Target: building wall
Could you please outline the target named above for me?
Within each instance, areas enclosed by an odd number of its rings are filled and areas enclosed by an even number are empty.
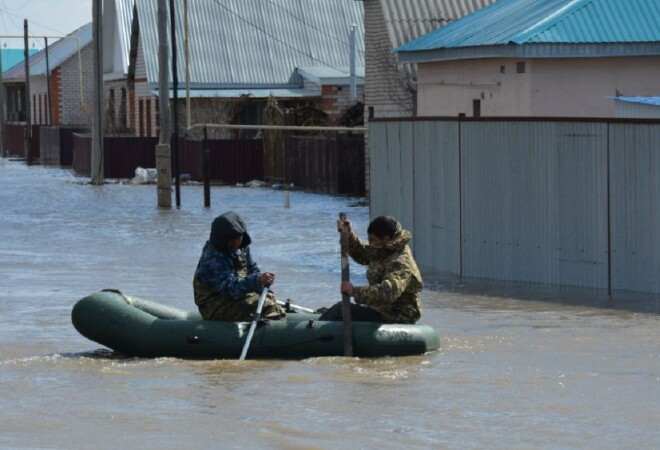
[[[104,109],[105,119],[105,130],[107,134],[133,134],[129,121],[130,114],[129,109],[129,88],[127,80],[114,80],[104,82],[104,93],[105,105]]]
[[[632,95],[647,96],[656,95],[660,87],[660,59],[639,58],[570,59],[515,60],[511,59],[473,60],[425,63],[419,64],[418,103],[418,115],[423,116],[454,116],[462,113],[472,117],[474,111],[474,100],[480,101],[481,116],[594,117],[612,117],[616,115],[614,102],[609,98],[616,95]],[[518,63],[525,63],[524,73],[518,73]]]
[[[660,59],[651,57],[625,58],[538,60],[533,63],[532,94],[532,115],[559,116],[563,115],[582,116],[615,117],[615,104],[609,97],[620,95],[653,96],[660,92]]]
[[[48,121],[47,116],[47,107],[44,106],[47,104],[47,85],[45,76],[30,76],[30,100],[31,122],[34,124],[47,124]]]
[[[323,111],[329,115],[330,121],[332,123],[337,123],[345,111],[353,106],[356,102],[360,102],[364,103],[364,86],[357,85],[357,95],[355,100],[351,99],[351,91],[350,86],[344,85],[325,85],[321,87],[321,101],[320,105]]]
[[[412,94],[406,87],[396,62],[396,56],[392,52],[392,48],[380,0],[365,0],[365,47],[366,51],[365,84],[365,109],[373,107],[375,117],[399,117],[412,116],[414,112],[414,99]]]
[[[81,49],[81,64],[80,64],[76,53],[59,66],[60,72],[61,95],[60,110],[61,124],[66,125],[81,125],[90,126],[93,110],[93,50],[91,44]],[[82,91],[81,93],[80,66],[82,64]]]
[[[488,116],[506,115],[513,116],[527,116],[531,115],[530,100],[530,62],[525,62],[525,73],[518,73],[517,63],[522,61],[506,59],[495,59],[491,60],[475,60],[455,61],[418,64],[418,115],[423,116],[455,116],[459,114],[473,116],[473,106],[475,99],[481,102],[481,115]]]

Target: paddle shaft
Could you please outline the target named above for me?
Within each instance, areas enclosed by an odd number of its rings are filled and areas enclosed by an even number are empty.
[[[351,314],[350,296],[342,293],[342,308],[344,343],[344,356],[353,357],[353,352],[352,321]],[[350,271],[348,249],[348,241],[349,237],[343,226],[340,226],[339,229],[340,235],[341,257],[341,276],[342,282],[350,282]],[[346,220],[346,216],[343,212],[339,214],[340,225]]]
[[[244,345],[240,357],[240,361],[245,360],[252,339],[258,322],[261,317],[263,307],[268,291],[268,287],[264,287],[258,301],[255,319],[252,322]]]

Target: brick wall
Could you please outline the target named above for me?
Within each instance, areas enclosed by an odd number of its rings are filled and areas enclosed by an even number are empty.
[[[350,86],[344,85],[339,86],[333,85],[325,85],[321,87],[321,107],[330,117],[331,123],[336,123],[345,111],[355,104],[357,102],[364,102],[364,87],[359,85],[357,89],[357,96],[355,100],[351,100],[350,90]]]
[[[61,94],[60,111],[61,124],[68,125],[85,125],[90,126],[93,113],[93,50],[91,44],[81,49],[82,69],[82,100],[81,97],[80,70],[77,52],[68,59],[59,67],[60,71],[60,90]]]
[[[365,39],[366,57],[365,90],[365,117],[368,117],[368,108],[373,106],[376,117],[397,117],[412,116],[414,111],[413,95],[405,86],[404,79],[398,68],[396,55],[394,55],[381,4],[381,0],[365,0]]]

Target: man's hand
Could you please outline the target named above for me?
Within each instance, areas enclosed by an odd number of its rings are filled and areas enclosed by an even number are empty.
[[[353,285],[349,282],[342,282],[341,285],[341,293],[350,296],[352,296],[353,292]]]
[[[268,287],[272,285],[274,282],[275,278],[275,274],[267,272],[260,274],[259,280],[260,284],[264,287]]]

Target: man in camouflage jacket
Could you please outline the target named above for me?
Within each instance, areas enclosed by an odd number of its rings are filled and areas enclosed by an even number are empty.
[[[357,304],[352,306],[353,320],[375,321],[389,323],[414,323],[420,318],[421,312],[420,294],[423,286],[421,275],[408,244],[412,237],[410,232],[403,229],[395,218],[384,216],[375,218],[370,224],[368,231],[369,243],[363,243],[351,229],[350,222],[346,221],[340,224],[349,235],[349,254],[357,263],[368,266],[367,272],[368,286],[354,286],[350,283],[342,283],[341,292],[352,296]],[[321,320],[341,320],[341,303],[338,303],[322,315]]]
[[[271,285],[274,281],[274,273],[261,273],[257,265],[252,259],[249,247],[251,239],[241,218],[233,212],[228,212],[214,219],[209,240],[206,242],[195,273],[193,282],[195,301],[203,318],[207,320],[236,321],[250,321],[256,310],[259,296],[263,288]],[[284,310],[277,305],[275,297],[269,293],[262,311],[263,317],[269,319],[279,319],[285,316]]]

